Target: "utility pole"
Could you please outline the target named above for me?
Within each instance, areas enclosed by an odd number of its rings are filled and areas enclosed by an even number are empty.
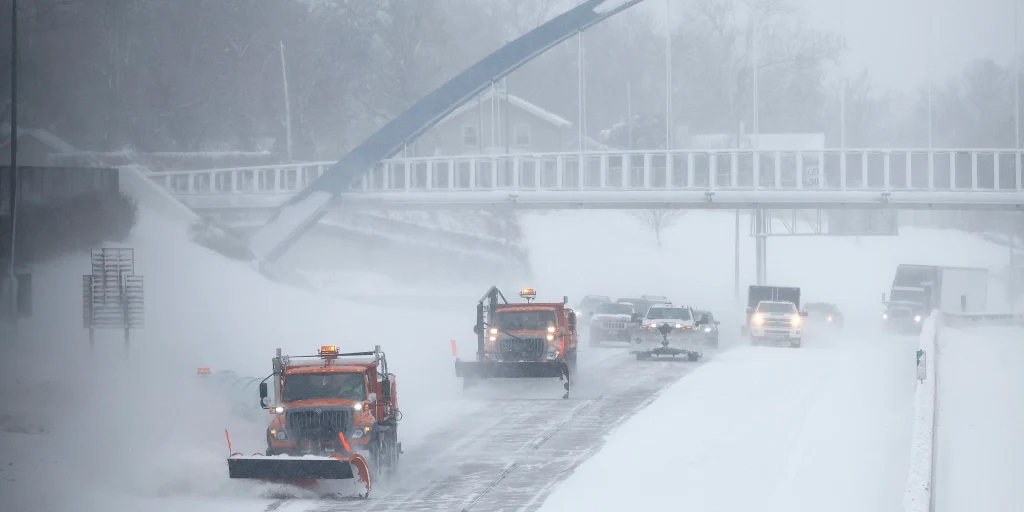
[[[675,0],[666,0],[666,19],[665,52],[666,92],[666,150],[672,150],[674,139],[673,133],[674,129],[673,87],[672,45],[672,2]]]
[[[280,55],[283,85],[285,111],[285,115],[287,154],[287,158],[289,162],[293,162],[292,143],[292,117],[290,107],[290,98],[288,84],[286,64],[283,41],[280,41]]]
[[[18,11],[17,0],[12,0],[11,63],[11,118],[10,127],[11,147],[9,184],[10,224],[10,249],[8,273],[10,292],[11,323],[13,327],[13,333],[17,334],[18,308],[18,295],[15,257],[16,253],[17,203],[18,173],[17,152],[18,133],[17,118],[17,15]]]

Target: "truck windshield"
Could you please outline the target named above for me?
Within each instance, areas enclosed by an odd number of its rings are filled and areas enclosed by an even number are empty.
[[[924,303],[925,295],[923,291],[911,290],[892,290],[889,301],[904,302]]]
[[[499,311],[496,315],[496,325],[498,329],[505,332],[530,330],[535,331],[545,330],[548,326],[556,324],[555,312],[552,310],[539,310],[537,311]]]
[[[283,391],[283,401],[287,403],[300,400],[325,399],[366,400],[365,381],[362,373],[356,372],[339,372],[337,373],[293,374],[286,375]]]
[[[792,313],[796,311],[795,305],[791,303],[769,302],[763,302],[758,305],[757,311],[762,312],[776,314]]]
[[[624,315],[629,315],[633,313],[633,308],[631,304],[613,303],[606,303],[608,304],[603,304],[597,308],[596,313],[599,314]]]
[[[682,320],[684,321],[691,320],[691,316],[689,310],[684,308],[667,308],[653,307],[648,310],[646,317],[650,319],[663,319]]]

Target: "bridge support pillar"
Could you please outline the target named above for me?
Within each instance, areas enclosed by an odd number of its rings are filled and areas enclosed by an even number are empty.
[[[767,246],[768,224],[770,217],[769,211],[761,208],[754,209],[755,235],[756,265],[756,281],[758,285],[765,285],[767,280]]]

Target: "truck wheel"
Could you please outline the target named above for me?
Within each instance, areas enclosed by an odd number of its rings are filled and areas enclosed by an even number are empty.
[[[797,339],[795,340],[791,340],[790,344],[791,348],[800,348],[801,346],[802,341],[801,339]]]

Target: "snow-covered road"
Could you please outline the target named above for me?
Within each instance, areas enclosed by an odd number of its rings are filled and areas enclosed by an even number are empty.
[[[1019,483],[1024,474],[1024,346],[1024,329],[1008,327],[981,327],[962,330],[943,328],[939,331],[938,349],[938,422],[936,434],[937,459],[933,498],[936,512],[946,512],[972,510],[999,512],[1020,510],[1024,501],[1024,487]]]
[[[542,511],[663,509],[666,503],[684,504],[691,511],[785,510],[830,511],[900,511],[911,434],[915,338],[876,336],[848,336],[829,342],[807,342],[804,349],[738,347],[701,367],[666,391],[660,398],[615,432],[602,451],[583,464],[548,500]]]

